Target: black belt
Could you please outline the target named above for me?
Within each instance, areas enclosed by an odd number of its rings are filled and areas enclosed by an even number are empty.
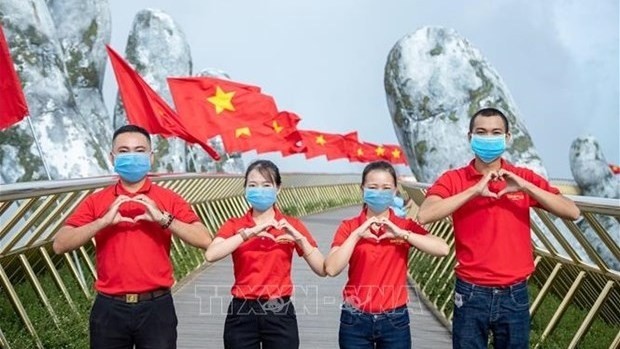
[[[107,294],[102,292],[98,292],[98,294],[105,297],[123,301],[126,303],[136,303],[144,301],[152,300],[170,293],[170,289],[160,289],[156,290],[142,293],[130,293],[126,294],[116,295]]]

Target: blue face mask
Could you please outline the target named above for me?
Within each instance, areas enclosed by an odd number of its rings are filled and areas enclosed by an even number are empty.
[[[276,201],[276,188],[270,187],[247,187],[245,191],[245,198],[253,208],[261,212],[268,210]]]
[[[394,192],[390,189],[374,189],[364,188],[363,193],[363,200],[373,212],[378,213],[384,212],[389,206],[393,204],[394,200]]]
[[[394,202],[394,204],[393,205],[397,207],[404,207],[404,199],[402,197],[398,196],[395,195],[393,200]]]
[[[400,217],[403,218],[405,217],[407,213],[405,209],[405,203],[403,198],[399,196],[395,195],[394,198],[394,202],[392,206],[392,209],[395,215]]]
[[[147,174],[151,167],[150,158],[150,153],[140,153],[136,152],[134,153],[122,153],[114,155],[114,169],[116,173],[118,173],[123,180],[129,183],[136,183],[143,179]]]
[[[496,160],[502,155],[506,148],[506,137],[503,133],[502,135],[486,136],[477,135],[473,134],[471,138],[470,144],[472,150],[477,157],[485,163],[490,163]]]

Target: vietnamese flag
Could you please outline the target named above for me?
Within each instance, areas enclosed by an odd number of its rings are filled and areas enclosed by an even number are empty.
[[[213,159],[219,160],[220,156],[213,148],[206,143],[207,138],[202,138],[191,129],[182,124],[177,114],[140,76],[120,55],[109,46],[106,46],[119,88],[119,90],[127,116],[129,122],[144,128],[150,133],[155,134],[159,134],[165,137],[175,136],[184,140],[189,143],[199,144]]]
[[[306,153],[306,158],[310,159],[318,156],[325,155],[329,161],[340,158],[348,158],[347,141],[353,140],[357,140],[357,132],[352,132],[345,135],[327,133],[307,130],[299,131],[303,143],[307,148]]]
[[[244,152],[252,150],[255,150],[260,143],[268,139],[265,134],[266,127],[247,125],[245,126],[240,126],[234,129],[223,130],[221,133],[222,140],[224,144],[224,147],[227,153],[238,152]]]
[[[280,151],[283,156],[287,156],[305,152],[306,148],[303,144],[302,137],[297,129],[297,125],[301,119],[298,115],[285,111],[280,111],[278,115],[271,120],[267,121],[263,125],[268,128],[268,136],[271,141],[261,143],[257,149],[258,153],[274,151]]]
[[[385,151],[385,155],[389,162],[395,165],[401,164],[406,165],[407,165],[407,160],[405,155],[401,147],[397,145],[390,145],[386,144],[385,146],[384,144]]]
[[[277,116],[277,109],[274,99],[270,96],[261,93],[260,88],[231,81],[207,77],[193,77],[191,78],[168,78],[168,82],[176,108],[183,123],[197,132],[203,137],[210,138],[222,133],[226,130],[234,130],[254,124],[260,124]]]
[[[375,145],[374,154],[375,157],[379,160],[384,160],[389,161],[387,150],[383,145]]]
[[[620,174],[620,166],[611,164],[609,166],[611,170],[614,175]]]
[[[20,82],[14,67],[12,58],[10,54],[9,48],[2,29],[0,24],[0,131],[17,123],[29,114],[28,108]]]
[[[336,153],[336,155],[328,153],[326,157],[330,160],[337,158],[345,158],[350,159],[350,150],[351,144],[355,143],[359,143],[358,140],[358,135],[356,131],[355,131],[342,135],[341,134],[341,139],[337,142],[335,146],[340,150],[340,153]]]
[[[377,155],[377,151],[378,145],[366,142],[358,142],[354,149],[353,157],[350,161],[366,163],[380,160],[384,160],[381,156]]]
[[[280,112],[276,117],[269,121],[261,124],[253,124],[239,125],[239,127],[223,130],[221,134],[223,142],[227,152],[242,152],[254,150],[260,153],[280,151],[284,154],[289,155],[304,152],[305,150],[301,143],[301,137],[295,126],[301,119],[294,114],[286,112]]]

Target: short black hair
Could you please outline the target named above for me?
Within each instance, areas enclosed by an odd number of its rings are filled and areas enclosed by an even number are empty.
[[[247,184],[248,176],[251,171],[255,169],[262,175],[272,183],[279,187],[280,187],[281,183],[281,176],[278,168],[272,161],[266,160],[256,160],[249,165],[245,173],[244,188]]]
[[[113,144],[115,140],[120,134],[127,133],[139,133],[143,135],[147,138],[149,145],[151,144],[151,140],[150,135],[147,130],[141,127],[136,125],[129,124],[120,127],[114,132],[112,140]]]
[[[508,133],[509,131],[509,124],[508,120],[506,116],[503,112],[498,109],[490,107],[486,107],[481,109],[474,113],[470,119],[469,130],[470,134],[473,132],[474,122],[476,117],[481,116],[488,117],[493,116],[497,116],[501,117],[504,123],[505,127],[505,132]]]
[[[362,187],[366,180],[367,175],[371,172],[377,170],[388,172],[392,177],[394,181],[394,185],[397,186],[397,177],[396,172],[393,166],[389,162],[381,160],[382,161],[377,161],[369,163],[364,169],[362,175]]]

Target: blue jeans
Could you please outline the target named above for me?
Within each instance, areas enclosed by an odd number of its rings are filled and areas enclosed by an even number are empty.
[[[457,278],[454,297],[453,338],[453,348],[457,349],[472,348],[486,349],[490,331],[493,335],[494,348],[529,349],[530,316],[529,311],[529,301],[526,281],[505,287],[488,287],[475,285],[464,281]]]
[[[341,349],[407,349],[411,348],[411,340],[408,309],[406,305],[399,307],[387,312],[375,314],[363,312],[347,304],[344,304],[341,313],[339,335],[339,345]]]

